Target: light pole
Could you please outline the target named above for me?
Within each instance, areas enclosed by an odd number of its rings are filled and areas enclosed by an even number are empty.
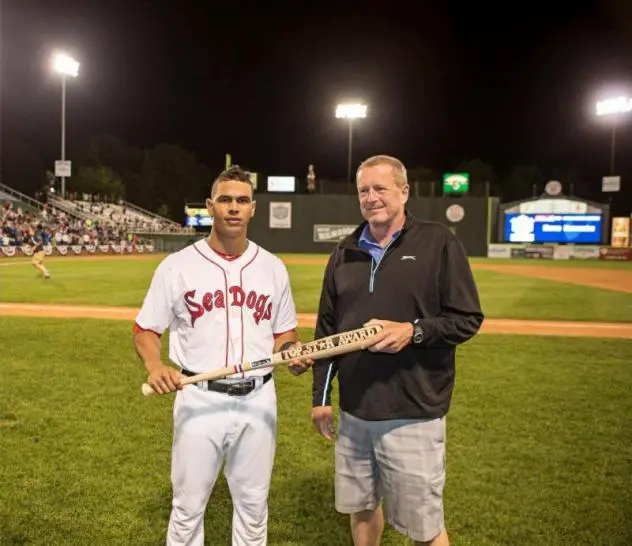
[[[367,105],[357,103],[355,104],[341,104],[337,105],[335,114],[336,118],[343,118],[348,120],[348,169],[347,178],[349,183],[351,183],[352,158],[353,122],[355,119],[364,118],[367,116]]]
[[[66,110],[66,80],[67,76],[75,77],[78,75],[79,65],[77,61],[65,54],[58,53],[53,56],[52,66],[54,71],[61,75],[62,83],[62,97],[61,120],[61,160],[65,162],[65,134],[66,130],[65,126]],[[61,197],[65,199],[65,176],[60,176],[61,180]]]
[[[612,131],[610,157],[610,174],[615,175],[615,158],[616,136],[616,130],[617,122],[622,114],[629,113],[632,109],[632,97],[626,96],[619,96],[601,100],[596,103],[596,112],[597,116],[608,116],[612,117]]]

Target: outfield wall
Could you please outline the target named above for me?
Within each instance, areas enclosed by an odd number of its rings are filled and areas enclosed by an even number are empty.
[[[256,194],[256,213],[249,227],[249,238],[274,253],[329,253],[339,241],[362,221],[357,195],[289,194],[268,194]],[[450,228],[462,242],[469,256],[486,256],[491,233],[496,226],[498,203],[497,198],[459,196],[421,197],[412,196],[406,206],[416,218],[439,222]],[[193,234],[153,233],[135,232],[144,240],[152,241],[157,252],[174,252],[205,236],[204,231]],[[0,254],[10,256],[27,254],[19,250],[12,251],[7,247]],[[70,248],[70,255],[81,253],[77,244],[76,249]],[[55,247],[52,253],[61,255],[66,250],[63,246],[60,253]],[[100,253],[99,248],[82,251]]]
[[[333,195],[310,195],[262,194],[256,196],[257,211],[249,227],[249,237],[273,253],[329,253],[340,239],[362,221],[357,196]],[[411,198],[406,205],[416,218],[444,223],[460,238],[469,256],[486,256],[488,239],[492,225],[490,215],[493,211],[493,198],[477,197],[441,198]]]
[[[249,238],[273,253],[330,253],[336,244],[363,220],[360,213],[357,195],[308,195],[286,194],[256,194],[256,213],[249,226]],[[413,198],[407,202],[407,207],[416,218],[439,222],[450,228],[462,242],[469,256],[486,256],[491,234],[495,228],[498,205],[497,198],[475,197],[453,197]],[[152,241],[156,252],[174,252],[205,236],[205,232],[201,231],[195,234],[157,233],[134,232],[143,240]],[[13,255],[23,254],[19,251]]]

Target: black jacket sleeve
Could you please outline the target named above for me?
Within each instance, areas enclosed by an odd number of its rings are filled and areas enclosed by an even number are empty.
[[[335,308],[336,300],[336,292],[334,278],[334,271],[338,248],[337,246],[330,256],[325,270],[321,292],[315,334],[314,338],[317,339],[337,333],[337,325]],[[312,368],[313,375],[312,388],[312,407],[331,405],[331,397],[332,383],[338,369],[337,365],[334,360],[316,360]]]
[[[440,296],[442,310],[439,316],[420,319],[420,324],[424,332],[424,340],[421,347],[435,348],[453,346],[463,343],[473,337],[479,331],[484,319],[477,289],[466,253],[460,241],[450,233],[443,251],[441,267]]]

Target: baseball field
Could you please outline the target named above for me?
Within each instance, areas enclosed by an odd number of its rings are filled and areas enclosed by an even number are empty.
[[[480,335],[458,349],[456,388],[448,420],[446,506],[447,525],[453,545],[632,545],[632,263],[476,260],[472,262],[487,319]],[[0,259],[0,545],[164,545],[171,495],[169,470],[172,396],[145,398],[139,393],[145,374],[131,344],[131,323],[161,256],[51,258],[45,260],[53,278],[44,281],[25,259]],[[277,452],[270,496],[270,545],[333,546],[350,544],[347,518],[336,513],[333,506],[333,446],[316,434],[310,424],[311,374],[293,378],[285,369],[276,371],[279,418]],[[300,338],[311,340],[325,257],[313,255],[285,256],[301,321]],[[230,545],[231,503],[226,482],[220,477],[206,515],[207,544]],[[411,544],[395,532],[386,530],[383,545]]]

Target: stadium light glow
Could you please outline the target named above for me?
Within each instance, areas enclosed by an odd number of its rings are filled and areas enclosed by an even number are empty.
[[[61,98],[61,161],[66,162],[66,81],[67,77],[77,77],[79,70],[79,62],[63,52],[55,52],[52,56],[51,63],[53,71],[61,75],[61,84],[62,89]],[[65,176],[60,175],[61,185],[61,199],[65,198],[66,194],[65,189]]]
[[[67,76],[77,77],[79,69],[79,62],[74,59],[66,54],[62,53],[57,53],[53,55],[52,62],[52,66],[54,71],[60,74]]]
[[[367,118],[367,105],[358,103],[356,104],[339,104],[337,105],[335,114],[336,118],[354,119],[363,118]]]
[[[616,94],[612,91],[609,96],[595,102],[595,112],[598,117],[607,118],[611,123],[612,129],[610,151],[610,171],[611,176],[615,174],[615,162],[616,134],[617,126],[622,118],[628,115],[632,110],[632,96],[624,94]]]
[[[351,178],[352,174],[352,157],[353,135],[353,124],[354,120],[368,117],[367,116],[367,107],[365,104],[357,103],[345,103],[341,104],[338,104],[335,111],[335,118],[346,119],[348,122],[348,153],[347,176],[348,182],[351,188],[353,187]]]
[[[596,106],[596,112],[597,116],[611,115],[624,113],[632,111],[632,97],[626,96],[618,96],[597,101]]]

